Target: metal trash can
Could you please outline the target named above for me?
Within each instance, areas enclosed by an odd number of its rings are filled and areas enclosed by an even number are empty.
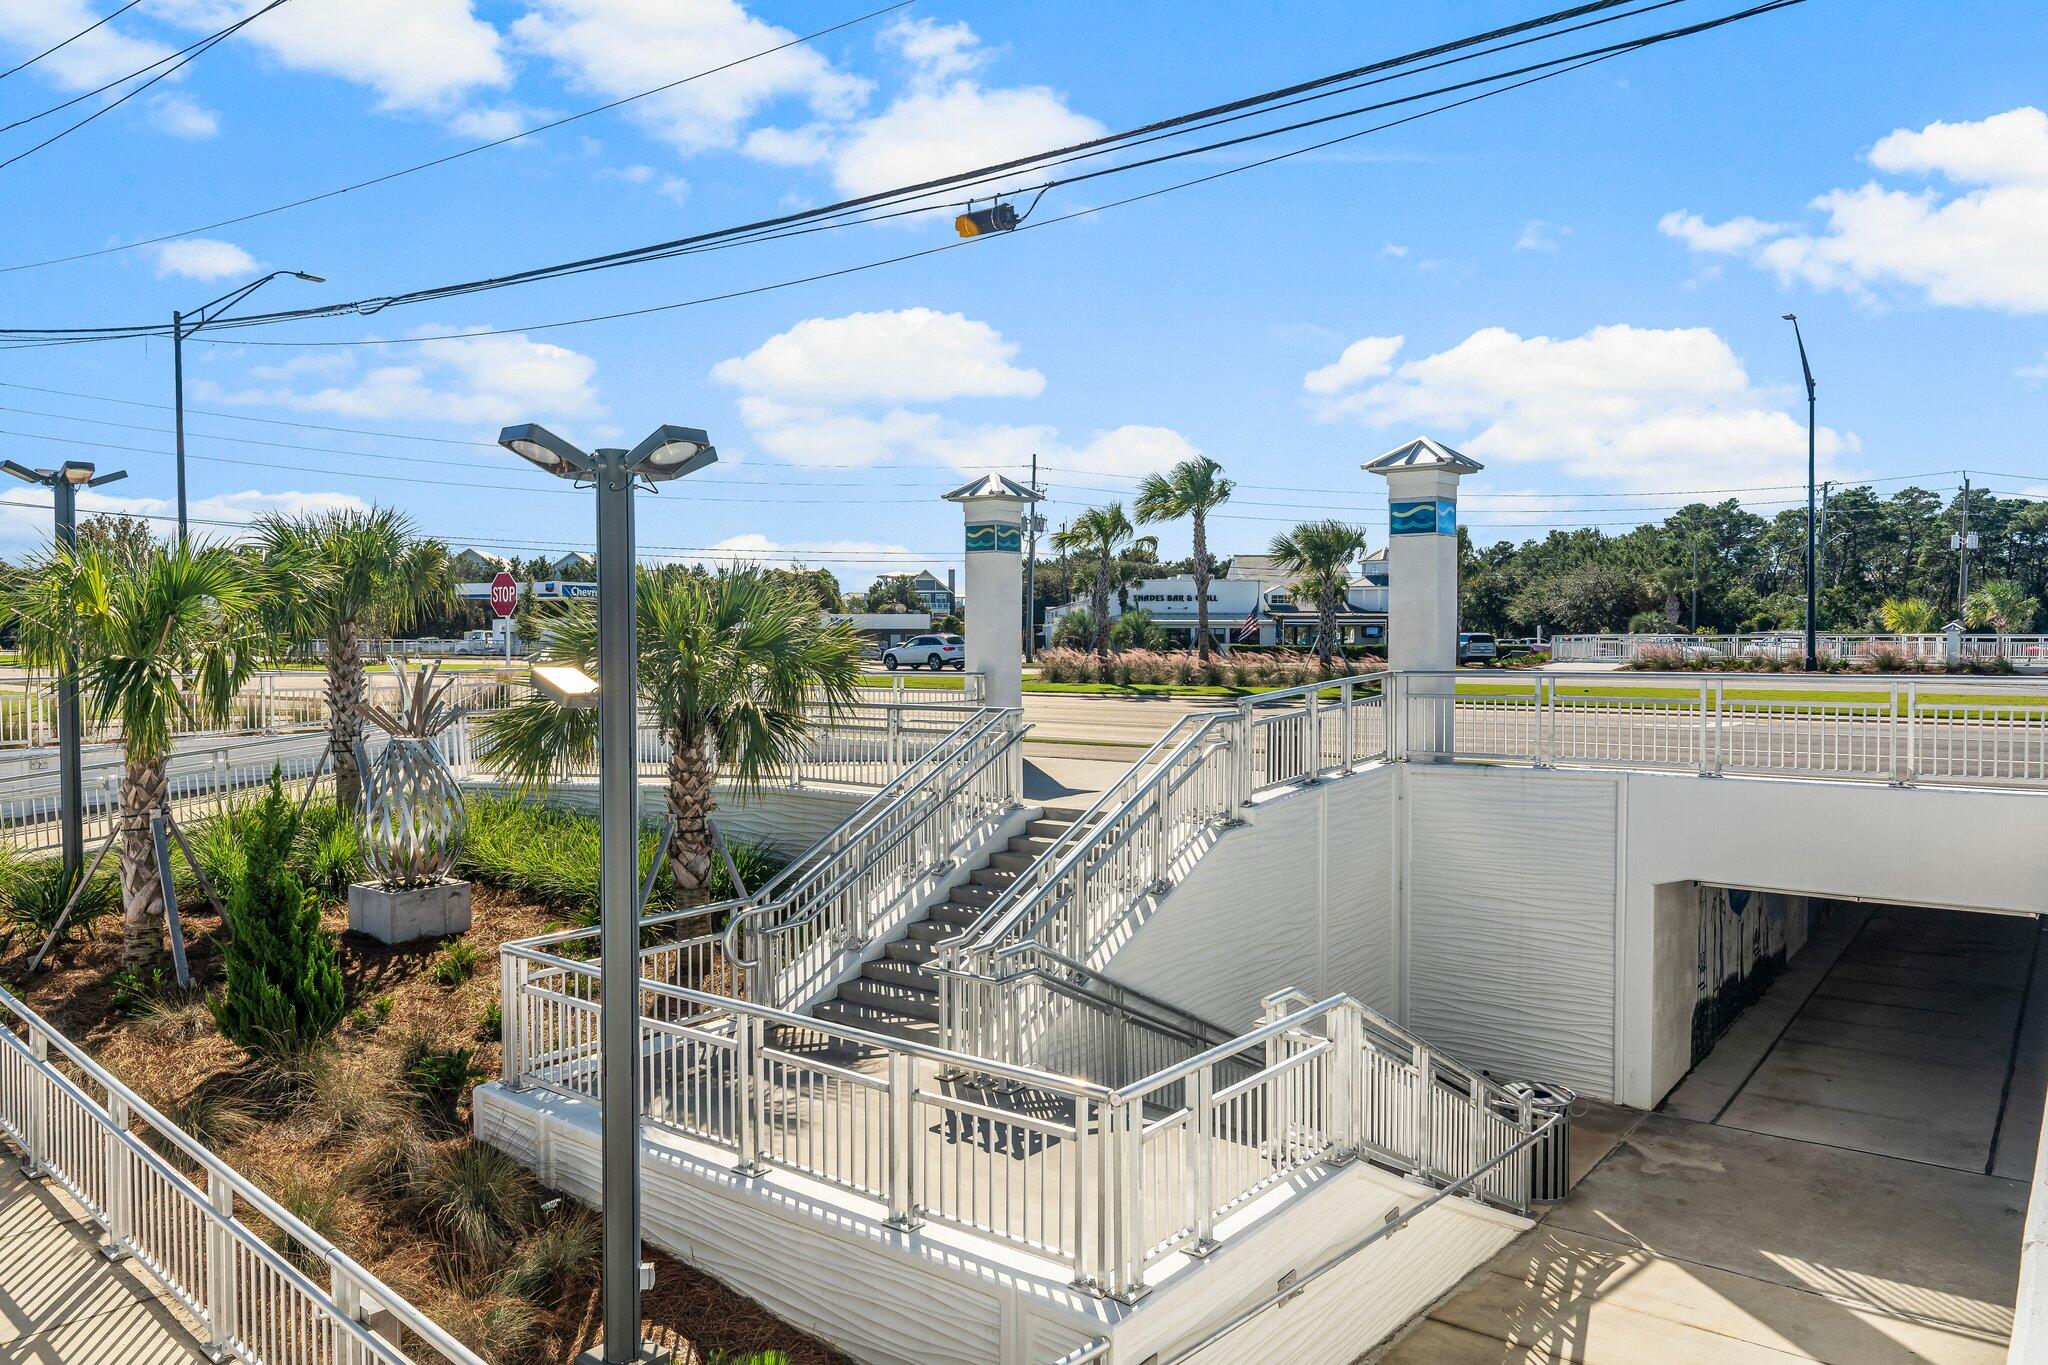
[[[1520,1081],[1502,1087],[1518,1098],[1526,1097],[1537,1128],[1554,1115],[1557,1121],[1547,1130],[1547,1135],[1529,1147],[1531,1204],[1554,1205],[1564,1201],[1570,1190],[1570,1149],[1571,1107],[1578,1099],[1575,1092],[1563,1086],[1544,1082]]]

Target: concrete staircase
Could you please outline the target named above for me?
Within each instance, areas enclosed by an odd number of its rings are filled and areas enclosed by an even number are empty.
[[[887,944],[884,955],[865,963],[861,975],[842,984],[835,996],[812,1009],[814,1017],[891,1036],[926,1042],[938,1042],[940,1007],[935,983],[923,967],[936,956],[936,944],[965,930],[1079,817],[1080,811],[1049,809],[953,890],[948,901],[933,907],[924,919],[909,924],[905,935]]]

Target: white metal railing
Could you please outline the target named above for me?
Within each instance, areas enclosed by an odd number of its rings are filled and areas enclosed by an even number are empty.
[[[1141,1291],[1149,1268],[1166,1256],[1213,1246],[1219,1224],[1276,1184],[1317,1163],[1362,1157],[1519,1213],[1530,1207],[1534,1163],[1511,1158],[1544,1122],[1527,1097],[1490,1083],[1345,996],[1292,1008],[1299,995],[1274,996],[1261,1027],[1118,1089],[1010,1062],[886,1036],[716,994],[645,980],[640,983],[640,1108],[646,1126],[733,1151],[743,1176],[788,1169],[874,1201],[898,1227],[941,1222],[1068,1264],[1076,1283],[1126,1298]],[[599,1081],[598,1022],[603,1000],[596,967],[525,943],[501,948],[505,1082],[594,1102]]]
[[[854,700],[890,703],[920,702],[962,702],[979,703],[986,698],[986,676],[978,672],[920,676],[904,673],[864,676],[854,687]]]
[[[28,1171],[62,1188],[104,1232],[108,1254],[131,1258],[193,1316],[209,1354],[271,1365],[361,1365],[431,1361],[484,1365],[480,1357],[167,1119],[9,993],[0,989],[0,1131],[24,1152]],[[278,1229],[328,1270],[325,1285],[305,1273],[242,1217],[244,1207]],[[371,1330],[368,1320],[381,1309],[424,1347],[417,1355]]]
[[[1742,674],[1630,673],[1624,681],[1610,674],[1526,673],[1481,681],[1470,672],[1391,674],[1396,722],[1390,750],[1395,758],[1524,761],[1541,765],[1653,768],[1713,775],[1742,774],[1947,785],[2036,786],[2048,783],[2048,698],[2033,693],[2024,679],[1834,677],[1775,684]]]
[[[1697,655],[1708,653],[1733,659],[1804,661],[1804,635],[1799,632],[1778,631],[1753,633],[1692,635],[1677,633],[1652,634],[1556,635],[1547,641],[1553,662],[1631,662],[1645,650],[1678,648]],[[1821,660],[1859,662],[1889,650],[1923,663],[1944,663],[1953,658],[1976,663],[2004,659],[2019,667],[2048,667],[2048,635],[1963,634],[1953,655],[1943,633],[1900,634],[1825,632],[1816,634],[1816,655]]]
[[[2014,1326],[2007,1358],[2008,1365],[2031,1365],[2048,1352],[2048,1143],[2039,1144],[2022,1233],[2020,1271],[2014,1311]]]
[[[1220,824],[1234,818],[1259,792],[1319,780],[1386,755],[1383,673],[1258,693],[1228,710],[1192,714],[1180,720],[993,902],[972,927],[939,945],[941,1016],[951,1046],[1021,1059],[1052,1029],[1062,1006],[1047,992],[1001,985],[1021,972],[1029,944],[1092,966],[1102,943],[1141,896],[1165,887]]]

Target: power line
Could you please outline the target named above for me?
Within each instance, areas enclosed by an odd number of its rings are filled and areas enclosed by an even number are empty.
[[[1441,46],[1332,75],[1104,137],[829,205],[683,238],[465,282],[311,308],[250,315],[224,323],[223,327],[268,326],[280,322],[379,312],[385,309],[665,258],[823,228],[801,226],[883,205],[955,190],[960,187],[999,177],[1019,168],[1087,154],[1164,130],[1273,101],[1321,86],[1334,85],[1369,72],[1379,71],[1585,14],[1617,7],[1623,0],[1602,0],[1596,3]],[[1110,167],[1039,187],[1077,183],[1272,136],[1340,118],[1349,118],[1394,104],[1411,102],[1508,79],[1526,72],[1540,73],[1500,89],[1485,92],[1412,116],[1225,171],[1116,202],[1127,203],[1277,161],[1440,112],[1602,60],[1804,2],[1800,0],[1769,0],[1750,9],[1712,20],[1443,87],[1286,126],[1269,129],[1163,155],[1125,166]],[[94,328],[8,329],[1,334],[20,340],[58,338],[162,335],[161,324]],[[715,296],[728,298],[837,276],[955,248],[968,242],[955,243],[772,285]],[[573,322],[594,321],[664,310],[661,308],[632,310]],[[1097,206],[1032,226],[1044,226],[1114,205]],[[663,307],[689,306],[703,300]]]
[[[96,249],[43,260],[0,266],[0,274],[74,262],[152,245],[264,218],[400,179],[571,124],[818,39],[910,6],[916,0],[899,1],[693,74],[501,137],[366,179],[264,208],[176,231]]]
[[[20,152],[0,161],[1,171],[63,139],[115,109],[175,72],[257,19],[288,2],[288,0],[271,0],[264,7],[229,25],[181,52],[172,63],[118,98],[102,106],[82,119]],[[11,129],[30,119],[7,125]]]
[[[86,36],[138,4],[141,0],[127,0],[117,8],[76,32],[8,69],[0,72],[1,81],[37,63],[81,38]]]

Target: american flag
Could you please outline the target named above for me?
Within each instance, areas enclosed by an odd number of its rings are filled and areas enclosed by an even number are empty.
[[[1244,643],[1256,640],[1260,629],[1259,609],[1255,606],[1235,632],[1235,642]]]

